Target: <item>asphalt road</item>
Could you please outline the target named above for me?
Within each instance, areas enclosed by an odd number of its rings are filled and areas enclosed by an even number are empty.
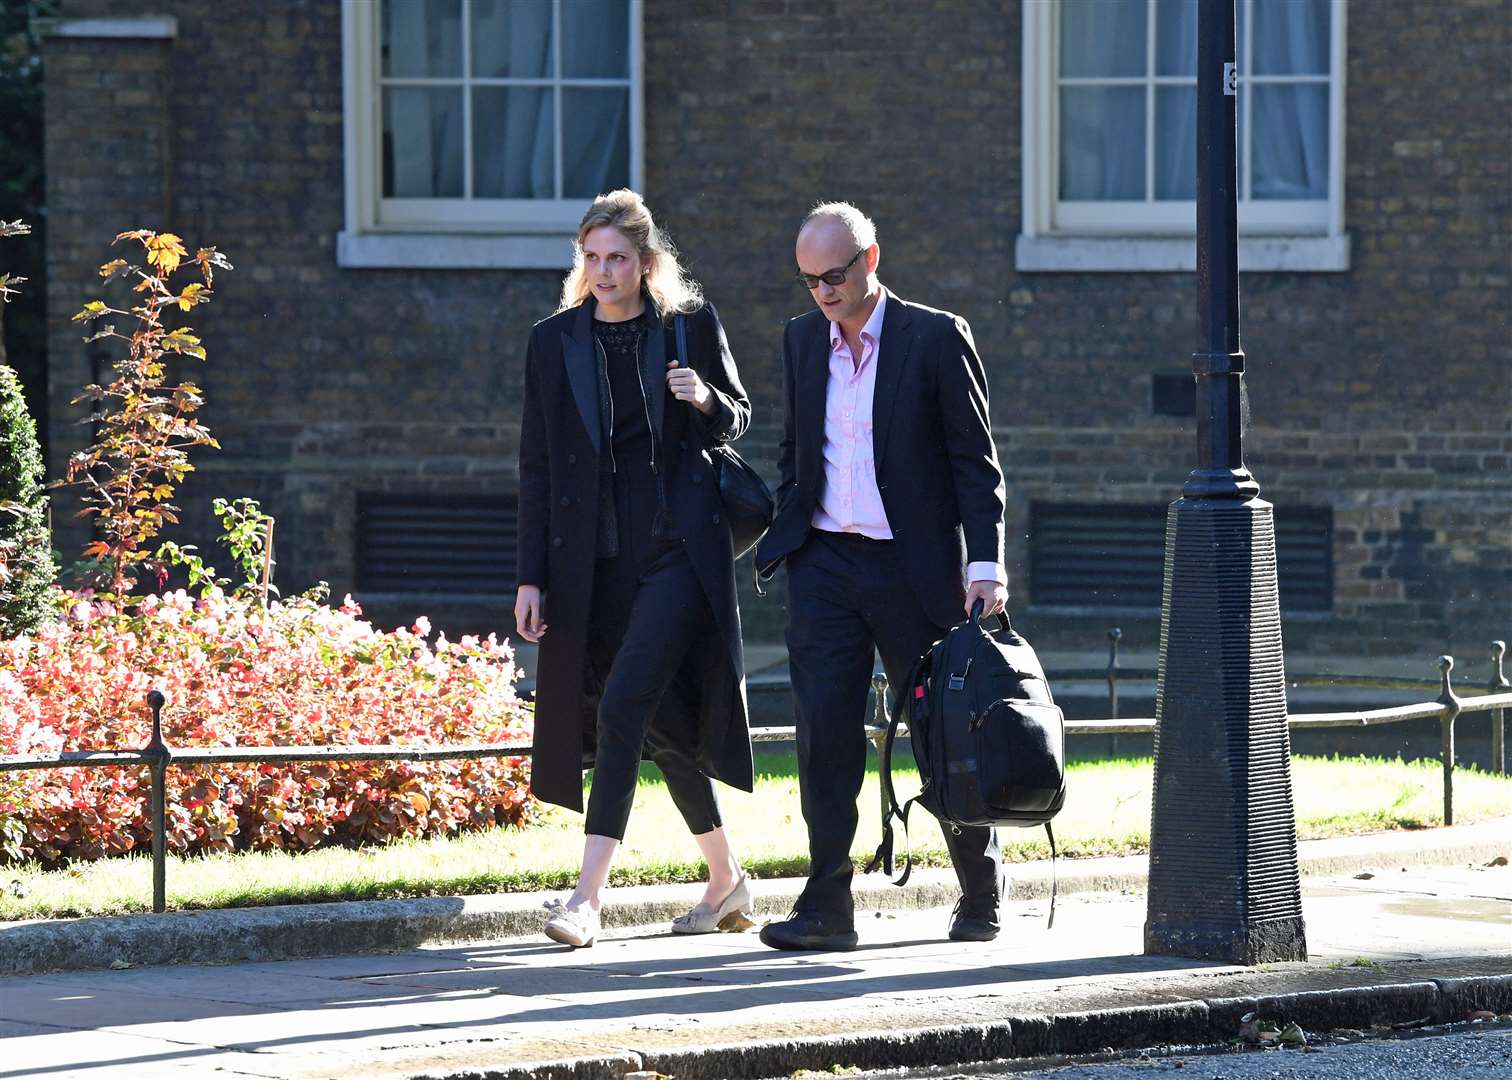
[[[1006,1071],[936,1071],[906,1074],[912,1080],[1128,1080],[1151,1080],[1155,1077],[1188,1080],[1379,1080],[1508,1080],[1512,1075],[1512,1024],[1496,1024],[1408,1038],[1370,1039],[1319,1046],[1307,1050],[1275,1049],[1209,1054],[1187,1054]],[[901,1080],[899,1072],[866,1075]]]

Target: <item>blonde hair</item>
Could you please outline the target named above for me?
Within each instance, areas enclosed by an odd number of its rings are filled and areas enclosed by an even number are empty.
[[[818,203],[809,211],[800,224],[799,232],[818,219],[834,219],[845,227],[858,247],[865,249],[870,247],[877,242],[875,223],[851,203],[840,201]]]
[[[668,236],[656,225],[641,196],[631,189],[619,189],[596,197],[581,220],[574,245],[573,266],[563,282],[558,311],[574,307],[589,295],[590,288],[584,263],[583,244],[589,232],[600,227],[613,227],[622,233],[649,264],[644,275],[644,288],[659,317],[697,310],[704,302],[701,288],[679,263],[676,251]]]

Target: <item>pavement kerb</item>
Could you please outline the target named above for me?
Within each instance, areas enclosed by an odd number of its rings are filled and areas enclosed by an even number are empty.
[[[950,1066],[1127,1050],[1165,1045],[1214,1045],[1233,1039],[1248,1012],[1281,1022],[1296,1021],[1306,1032],[1377,1028],[1401,1023],[1459,1021],[1477,1009],[1512,1011],[1512,974],[1467,978],[1414,978],[1410,965],[1403,965],[1403,976],[1386,975],[1387,981],[1328,989],[1228,997],[1218,996],[1061,1012],[1020,1012],[976,1022],[683,1046],[668,1050],[618,1047],[616,1053],[546,1062],[517,1063],[487,1070],[486,1075],[504,1080],[618,1080],[637,1071],[689,1079],[755,1080],[789,1076],[803,1068],[827,1073],[835,1065],[869,1070]],[[458,1080],[479,1075],[474,1065],[460,1070],[442,1067],[410,1074],[432,1080]]]
[[[0,924],[0,976],[130,965],[253,962],[410,949],[425,945],[450,945],[531,935],[541,929],[543,893],[328,903]],[[1304,876],[1334,876],[1368,871],[1382,873],[1401,865],[1451,865],[1480,862],[1512,854],[1512,818],[1473,825],[1307,841],[1299,845],[1299,863]],[[935,908],[953,903],[958,894],[952,871],[916,870],[907,886],[898,889],[880,874],[856,876],[853,892],[857,911]],[[603,916],[606,927],[628,927],[666,922],[686,909],[696,894],[694,886],[683,885],[616,888]],[[1146,882],[1146,857],[1059,860],[1056,869],[1060,893],[1117,892],[1142,889]],[[1009,899],[1038,899],[1050,896],[1051,870],[1048,861],[1009,866]],[[803,886],[802,878],[753,881],[753,894],[759,915],[785,915]]]

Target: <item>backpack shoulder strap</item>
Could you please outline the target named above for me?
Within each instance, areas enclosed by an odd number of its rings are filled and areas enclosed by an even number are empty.
[[[904,687],[895,695],[888,726],[879,757],[879,779],[883,796],[882,840],[862,873],[870,873],[880,868],[890,875],[894,865],[893,853],[894,839],[892,822],[895,817],[902,825],[905,848],[905,866],[901,876],[892,883],[900,887],[906,884],[911,874],[911,849],[907,829],[908,812],[920,796],[916,796],[899,806],[891,775],[892,756],[900,725],[917,687],[924,667],[929,661],[931,653],[927,652],[913,666]],[[910,737],[916,734],[910,729]]]
[[[685,368],[690,366],[688,356],[686,334],[686,316],[682,313],[677,313],[674,318],[677,354],[679,366]]]
[[[1056,870],[1056,844],[1051,823],[1047,820],[1044,824],[1048,839],[1051,853],[1052,873],[1052,886],[1047,924],[1047,929],[1053,929],[1058,885]]]

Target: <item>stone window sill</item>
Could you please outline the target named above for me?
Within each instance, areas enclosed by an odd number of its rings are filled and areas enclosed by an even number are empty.
[[[1196,261],[1195,241],[1190,237],[1090,237],[1018,235],[1016,247],[1016,269],[1021,272],[1194,272]],[[1335,236],[1269,236],[1240,238],[1239,264],[1240,272],[1344,272],[1350,269],[1350,237],[1346,234]]]
[[[492,235],[429,233],[363,233],[344,231],[337,234],[337,265],[344,268],[491,269],[536,269],[565,270],[572,266],[572,233],[496,234]]]
[[[170,39],[177,37],[177,19],[172,16],[148,15],[111,18],[37,18],[33,23],[35,29],[42,37],[71,38]]]

